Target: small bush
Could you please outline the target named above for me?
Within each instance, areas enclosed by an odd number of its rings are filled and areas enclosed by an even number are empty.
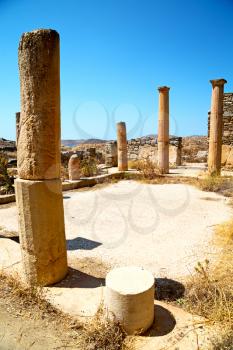
[[[158,176],[159,173],[157,165],[153,162],[148,159],[149,160],[143,160],[135,161],[132,163],[130,163],[132,169],[136,169],[136,170],[140,171],[144,179],[148,179],[149,180],[153,179]]]
[[[7,158],[2,154],[0,154],[0,181],[4,189],[7,194],[10,193],[14,193],[14,189],[11,177],[9,176],[7,168],[8,162]]]
[[[82,331],[82,335],[79,344],[79,349],[92,350],[125,350],[130,349],[128,345],[125,344],[125,340],[127,335],[119,323],[112,316],[108,316],[102,305],[101,305],[95,316],[96,317],[91,318],[89,322],[85,325]]]
[[[199,188],[204,191],[215,192],[221,193],[226,196],[231,196],[233,193],[233,182],[231,178],[227,178],[218,176],[208,176],[202,179],[199,179],[198,183],[197,183]]]
[[[68,166],[61,165],[61,177],[62,181],[67,180],[69,177],[68,170]]]
[[[128,163],[128,167],[129,169],[133,169],[138,170],[138,161],[136,160],[129,160]]]
[[[225,349],[229,350],[233,348],[227,346],[233,338],[233,221],[229,222],[229,223],[219,226],[216,233],[216,242],[221,248],[221,254],[217,263],[212,267],[207,259],[203,264],[199,262],[196,268],[196,274],[189,279],[186,285],[186,291],[184,299],[180,300],[179,303],[192,313],[200,315],[206,318],[214,324],[221,327],[221,334],[219,334],[218,341],[214,340],[215,350]]]
[[[94,159],[90,158],[91,159],[86,159],[82,160],[80,165],[81,169],[81,176],[86,177],[90,177],[95,176],[99,174],[99,170],[97,166],[97,162]]]

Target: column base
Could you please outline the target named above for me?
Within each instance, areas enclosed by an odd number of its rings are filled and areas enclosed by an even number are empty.
[[[61,179],[36,181],[18,179],[15,181],[16,199],[18,209],[19,221],[19,232],[21,249],[22,261],[24,269],[26,283],[30,285],[39,285],[44,286],[56,283],[65,277],[68,269],[67,264],[67,257],[65,233],[63,204]]]

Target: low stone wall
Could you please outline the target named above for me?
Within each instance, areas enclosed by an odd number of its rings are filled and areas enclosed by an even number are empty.
[[[158,157],[158,148],[157,139],[152,136],[146,136],[148,137],[137,138],[129,140],[127,144],[128,150],[128,161],[145,160],[150,160],[155,163],[157,163]],[[180,165],[181,161],[182,139],[181,137],[170,137],[169,154],[169,158],[170,164],[175,164]],[[111,141],[106,143],[105,150],[105,161],[106,165],[111,166],[117,166],[117,145],[116,141]]]
[[[128,160],[145,160],[149,159],[153,162],[157,163],[158,157],[158,148],[157,139],[151,136],[147,136],[147,137],[132,139],[128,141]],[[182,143],[182,137],[170,137],[169,154],[169,162],[172,164],[179,164],[180,162]]]
[[[8,194],[4,195],[0,195],[0,205],[3,204],[12,203],[10,202],[15,202],[15,194]]]
[[[232,145],[233,147],[233,93],[224,93],[223,104],[223,132],[222,141],[223,145]],[[209,138],[210,122],[210,112],[208,112],[208,136]]]

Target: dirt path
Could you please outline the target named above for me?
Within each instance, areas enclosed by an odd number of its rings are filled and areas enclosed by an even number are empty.
[[[78,334],[77,331],[72,330],[66,320],[64,320],[53,312],[47,312],[43,305],[41,306],[29,299],[22,298],[13,293],[12,294],[12,289],[5,281],[0,279],[0,350],[45,350],[66,349],[77,350],[78,348],[76,339]]]

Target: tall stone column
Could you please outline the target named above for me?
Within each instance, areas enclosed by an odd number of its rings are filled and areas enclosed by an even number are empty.
[[[16,112],[16,146],[17,148],[19,134],[20,132],[20,112]]]
[[[62,191],[60,176],[61,159],[60,152],[60,73],[59,50],[59,34],[53,30],[37,30],[23,34],[21,39],[18,52],[20,80],[21,110],[20,131],[17,150],[18,172],[19,178],[15,182],[17,204],[18,208],[20,239],[23,266],[27,283],[31,285],[48,285],[60,281],[67,274],[67,259]]]
[[[210,117],[210,128],[209,143],[208,166],[208,171],[210,175],[219,175],[221,171],[221,160],[222,138],[222,134],[223,112],[223,104],[224,84],[228,82],[224,79],[218,79],[214,80],[211,80],[212,88],[211,112]]]
[[[165,86],[158,88],[159,92],[159,105],[158,128],[158,165],[160,173],[163,174],[169,173],[169,92],[170,88]]]
[[[118,160],[118,170],[121,171],[127,171],[128,169],[128,162],[127,147],[127,143],[126,126],[125,122],[120,122],[118,123],[117,124],[117,140]]]

